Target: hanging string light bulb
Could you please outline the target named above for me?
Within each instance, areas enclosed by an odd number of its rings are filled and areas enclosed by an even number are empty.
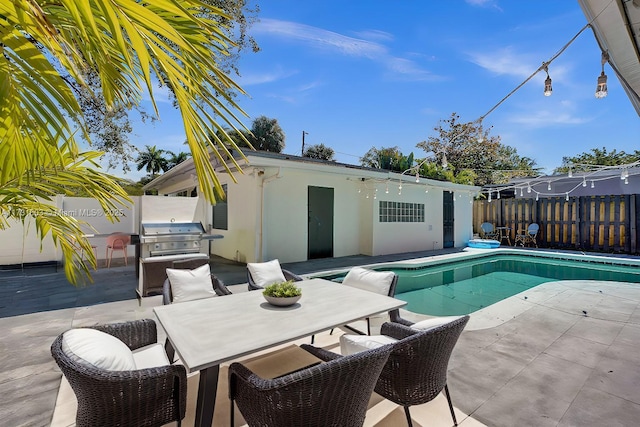
[[[566,195],[565,200],[568,201],[569,201],[569,192],[567,192]]]
[[[492,193],[490,190],[488,193],[488,202],[491,203],[492,201]]]
[[[551,181],[548,182],[547,191],[551,191]]]
[[[602,52],[602,60],[601,58],[602,69],[601,73],[597,80],[597,86],[595,94],[595,97],[599,99],[606,97],[608,93],[607,82],[607,77],[604,71],[604,65],[609,61],[609,57],[607,52]]]
[[[595,188],[594,180],[591,180],[591,184],[590,188]]]
[[[544,88],[544,96],[548,97],[552,95],[552,81],[549,75],[548,70],[548,63],[543,63],[543,68],[546,73],[546,76]]]
[[[445,151],[442,154],[441,165],[443,169],[446,169],[448,166],[448,162]]]
[[[587,187],[586,177],[583,177],[582,187]]]

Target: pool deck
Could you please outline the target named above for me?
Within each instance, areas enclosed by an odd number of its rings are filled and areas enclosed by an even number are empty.
[[[472,314],[470,322],[460,338],[449,365],[449,385],[454,405],[461,411],[458,419],[461,426],[625,426],[636,425],[640,415],[640,365],[636,356],[640,350],[640,286],[627,283],[587,281],[562,281],[543,284]],[[51,424],[62,375],[50,355],[49,347],[56,336],[70,327],[152,317],[152,307],[161,304],[160,296],[144,298],[139,305],[134,292],[137,283],[133,267],[116,266],[94,272],[95,284],[86,289],[74,289],[66,281],[62,272],[49,269],[0,272],[0,361],[0,381],[4,390],[0,416],[6,426],[46,426]],[[284,266],[300,274],[408,259],[454,257],[459,251],[424,252],[377,257],[356,256],[288,264]],[[451,425],[445,401],[436,401],[411,410],[418,425]],[[245,265],[213,260],[213,271],[237,292],[245,290]],[[398,425],[397,411],[391,407],[389,416],[369,425]],[[324,333],[319,342],[330,347],[335,345],[335,337]],[[635,261],[639,258],[623,257]]]

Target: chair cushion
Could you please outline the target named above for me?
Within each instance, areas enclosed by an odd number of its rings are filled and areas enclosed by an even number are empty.
[[[399,341],[391,337],[383,335],[374,335],[370,336],[366,335],[351,335],[349,334],[340,336],[340,347],[342,355],[350,355],[359,352],[380,347],[385,345],[394,343]]]
[[[441,317],[437,317],[431,318],[418,322],[417,322],[409,327],[416,330],[421,330],[423,331],[433,329],[445,324],[452,322],[459,319],[464,316],[443,316]]]
[[[67,331],[63,334],[62,345],[62,350],[70,357],[80,363],[90,365],[96,368],[112,371],[118,371],[135,370],[136,366],[132,352],[126,344],[114,336],[98,330],[89,328],[78,328]]]
[[[385,295],[389,295],[389,290],[395,274],[392,272],[381,272],[359,267],[353,267],[345,277],[342,283],[345,285]]]
[[[170,284],[173,297],[173,302],[182,302],[217,296],[213,288],[210,276],[210,267],[208,263],[192,270],[167,268],[166,271]]]
[[[265,287],[271,284],[276,283],[285,282],[286,280],[283,273],[278,259],[275,259],[271,261],[260,263],[247,263],[247,267],[255,284],[262,287]]]
[[[132,352],[136,367],[136,369],[143,369],[152,368],[170,365],[170,363],[163,345],[159,343],[155,343],[137,349]]]

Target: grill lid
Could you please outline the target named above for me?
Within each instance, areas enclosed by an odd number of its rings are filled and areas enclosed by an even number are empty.
[[[165,236],[185,234],[200,235],[204,233],[204,228],[200,222],[182,223],[175,222],[171,223],[141,223],[142,233],[145,236]]]

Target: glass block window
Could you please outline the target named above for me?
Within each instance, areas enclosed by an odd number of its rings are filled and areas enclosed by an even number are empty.
[[[397,202],[389,201],[379,201],[379,222],[425,222],[425,205],[420,203]]]

